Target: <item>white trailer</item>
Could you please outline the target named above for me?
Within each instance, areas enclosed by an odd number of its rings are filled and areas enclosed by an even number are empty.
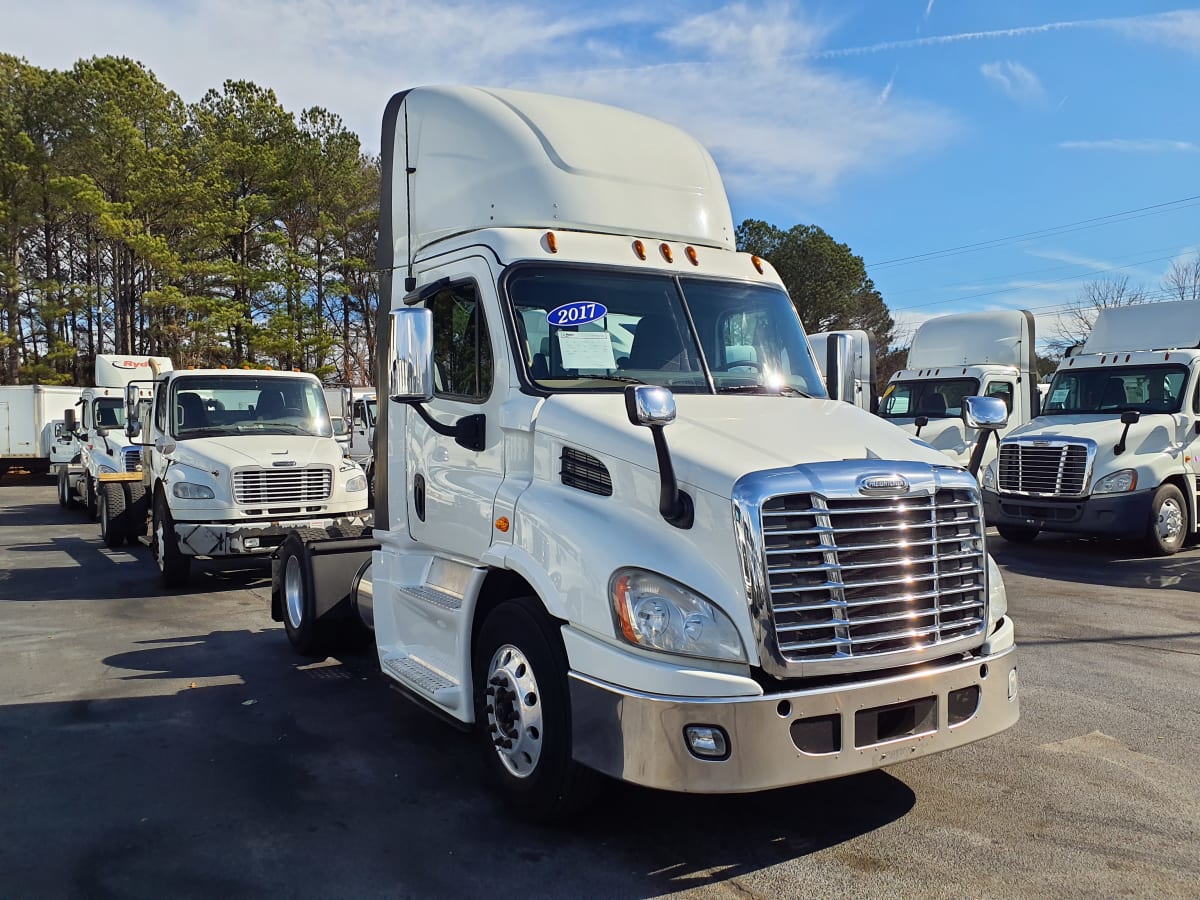
[[[988,519],[1008,541],[1031,541],[1042,531],[1141,539],[1150,553],[1163,556],[1179,551],[1187,537],[1197,533],[1197,476],[1200,471],[1200,302],[1169,302],[1102,310],[1089,337],[1079,352],[1062,359],[1051,383],[1039,417],[1003,438],[998,459],[984,471],[982,483]]]
[[[860,330],[840,330],[809,335],[809,341],[819,366],[825,377],[826,388],[830,398],[849,402],[868,412],[875,413],[878,408],[876,341],[870,333]]]
[[[915,334],[904,368],[893,375],[880,398],[878,414],[948,456],[957,463],[966,466],[979,435],[964,425],[962,418],[962,399],[967,396],[1001,397],[1010,411],[1009,422],[1000,432],[1001,436],[1036,417],[1039,405],[1034,316],[1027,310],[1000,310],[942,316],[924,322]],[[985,449],[984,467],[997,457],[995,442]]]
[[[560,816],[596,788],[595,772],[662,789],[714,793],[756,791],[870,770],[986,738],[1018,718],[1016,654],[1001,576],[987,555],[976,479],[902,432],[849,404],[829,400],[790,298],[768,262],[734,250],[734,227],[721,180],[706,149],[675,127],[618,109],[534,93],[438,86],[398,93],[385,111],[382,147],[380,385],[376,514],[373,536],[335,542],[290,534],[275,558],[271,609],[299,653],[322,653],[333,644],[336,619],[349,616],[372,628],[382,672],[417,703],[478,733],[490,774],[519,811]]]
[[[45,473],[59,466],[69,464],[78,453],[78,448],[63,431],[64,410],[79,402],[82,391],[80,387],[33,384],[0,386],[0,479],[10,468],[22,468],[34,473]]]

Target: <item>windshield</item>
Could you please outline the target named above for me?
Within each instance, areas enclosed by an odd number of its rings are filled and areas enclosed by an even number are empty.
[[[683,393],[795,393],[824,398],[826,392],[788,295],[776,287],[654,274],[601,271],[561,267],[528,267],[516,270],[507,283],[529,379],[549,391],[620,391],[628,382],[661,385]]]
[[[973,378],[956,378],[893,382],[887,386],[880,400],[879,415],[886,418],[913,418],[917,416],[925,416],[930,419],[943,418],[957,418],[961,417],[963,397],[976,395],[980,386],[978,380]]]
[[[294,434],[327,437],[332,435],[332,427],[320,385],[314,379],[286,377],[259,377],[250,375],[208,376],[183,376],[176,380],[172,392],[172,418],[175,436],[182,439],[237,434]]]
[[[104,398],[95,400],[93,410],[96,427],[109,429],[120,428],[125,425],[125,412],[123,398]]]
[[[1118,413],[1128,410],[1136,410],[1145,413],[1172,413],[1180,411],[1188,370],[1183,366],[1167,366],[1149,365],[1136,367],[1112,367],[1059,370],[1055,375],[1042,409],[1042,415],[1061,415],[1083,413]]]

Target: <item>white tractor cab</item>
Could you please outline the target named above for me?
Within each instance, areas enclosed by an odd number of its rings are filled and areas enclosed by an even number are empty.
[[[102,540],[111,548],[135,542],[146,533],[147,500],[143,490],[141,448],[126,435],[126,389],[129,384],[150,375],[152,364],[160,371],[171,371],[172,363],[169,358],[99,353],[95,360],[95,386],[85,388],[75,410],[66,410],[67,429],[76,433],[80,447],[79,465],[58,469],[59,503],[68,507],[81,502],[89,516],[100,520]],[[152,395],[148,387],[138,391],[139,402],[149,402]]]
[[[1167,555],[1179,550],[1187,536],[1197,532],[1197,475],[1200,459],[1200,302],[1168,302],[1102,310],[1082,350],[1060,361],[1039,418],[1011,433],[1001,442],[999,458],[984,471],[983,487],[988,519],[1008,541],[1030,541],[1042,530],[1142,539],[1152,554]]]
[[[138,437],[143,456],[142,485],[151,501],[152,543],[165,587],[186,585],[193,557],[238,558],[269,553],[294,529],[317,537],[361,532],[368,523],[366,480],[359,465],[345,457],[335,439],[320,382],[311,374],[265,370],[198,369],[156,373],[153,381],[128,385],[125,410],[127,434]],[[140,391],[153,390],[153,406],[143,414]]]
[[[819,366],[824,374],[826,386],[830,399],[844,400],[872,413],[877,412],[879,399],[876,383],[876,343],[873,335],[861,330],[840,330],[809,335],[809,341]]]
[[[675,127],[616,108],[541,94],[465,87],[427,87],[396,94],[385,112],[382,144],[380,375],[390,397],[379,408],[376,520],[371,538],[320,541],[296,532],[277,551],[271,611],[302,654],[325,653],[348,617],[372,629],[382,672],[418,704],[478,733],[489,769],[503,792],[527,815],[561,815],[596,788],[596,772],[661,789],[716,793],[753,791],[841,776],[956,747],[1004,730],[1018,718],[1016,655],[1000,572],[987,556],[977,482],[937,452],[847,403],[829,401],[792,302],[768,262],[735,250],[734,226],[720,177],[706,149]]]
[[[948,315],[928,320],[918,328],[908,354],[906,368],[895,373],[881,395],[878,414],[947,455],[960,465],[966,465],[980,435],[962,420],[963,398],[970,396],[995,397],[1002,399],[1009,411],[1008,424],[997,433],[1002,435],[1036,416],[1039,406],[1033,313],[1022,309]],[[996,442],[985,448],[984,467],[996,457]]]

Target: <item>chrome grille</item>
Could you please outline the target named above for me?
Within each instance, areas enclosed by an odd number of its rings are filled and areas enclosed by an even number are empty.
[[[1085,444],[1056,441],[1043,441],[1026,443],[1008,441],[1001,443],[998,466],[998,487],[1001,492],[1042,496],[1082,496],[1087,484],[1089,464],[1089,449]]]
[[[261,469],[240,470],[234,473],[234,495],[236,503],[255,506],[284,506],[327,501],[332,489],[332,470],[328,468],[311,468]]]
[[[771,497],[762,504],[762,525],[772,619],[780,654],[790,663],[921,650],[980,634],[986,623],[986,572],[981,515],[976,492],[965,488],[942,488],[931,494],[891,498],[827,498],[815,493]]]
[[[139,448],[126,448],[124,451],[124,471],[129,472],[139,471],[141,464],[141,452]]]

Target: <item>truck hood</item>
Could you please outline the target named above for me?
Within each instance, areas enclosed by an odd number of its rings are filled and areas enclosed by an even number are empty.
[[[971,429],[971,439],[969,443],[964,436],[965,429],[960,418],[949,417],[930,420],[921,430],[919,439],[961,463],[968,459],[973,448],[975,431]],[[884,419],[911,436],[916,436],[916,425],[912,418]]]
[[[1041,416],[1007,434],[1003,440],[1018,438],[1037,438],[1070,440],[1087,439],[1095,441],[1099,448],[1115,445],[1124,428],[1117,413],[1080,415]],[[1144,414],[1139,422],[1130,426],[1127,441],[1131,449],[1137,447],[1150,435],[1174,435],[1177,423],[1177,415],[1160,413],[1148,415]],[[1162,444],[1171,439],[1163,437]]]
[[[678,480],[728,499],[738,479],[751,472],[830,461],[861,459],[919,461],[942,467],[950,463],[946,456],[888,423],[846,402],[773,396],[676,395],[677,419],[664,431]],[[567,445],[657,471],[657,463],[650,429],[630,424],[621,395],[556,395],[545,400],[534,423],[537,434],[553,438]]]
[[[176,463],[210,471],[221,468],[230,470],[249,466],[270,468],[281,462],[294,462],[295,467],[323,464],[338,467],[342,462],[341,448],[331,438],[294,435],[267,435],[246,434],[226,437],[213,437],[179,441],[171,457]]]

